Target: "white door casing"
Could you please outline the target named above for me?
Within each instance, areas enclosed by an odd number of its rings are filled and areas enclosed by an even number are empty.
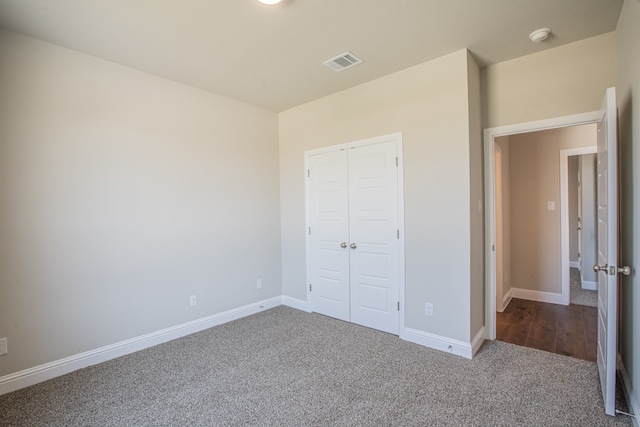
[[[401,133],[305,152],[307,179],[306,194],[307,234],[307,293],[311,311],[396,334],[404,327],[402,317],[404,307],[400,303],[404,294],[404,271],[401,154]]]
[[[494,153],[495,163],[495,211],[496,219],[495,223],[496,237],[496,244],[495,248],[496,256],[496,310],[500,312],[504,312],[504,273],[503,218],[503,195],[502,152],[500,145],[496,144]]]
[[[618,208],[617,143],[617,114],[614,88],[609,88],[605,95],[601,112],[602,116],[598,124],[597,175],[597,253],[598,264],[594,268],[598,273],[598,323],[597,362],[605,407],[605,412],[609,415],[615,415],[615,397],[617,342],[617,305],[618,269]]]

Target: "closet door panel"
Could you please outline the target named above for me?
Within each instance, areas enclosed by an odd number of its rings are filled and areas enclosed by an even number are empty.
[[[348,167],[349,171],[349,216],[350,256],[351,321],[366,326],[392,333],[398,333],[398,276],[399,272],[398,259],[398,185],[395,141],[349,149]]]
[[[347,321],[350,320],[349,287],[349,249],[347,245],[349,229],[347,167],[347,153],[343,150],[314,156],[310,159],[309,170],[308,203],[310,227],[310,251],[309,256],[310,278],[312,290],[309,294],[312,311]]]

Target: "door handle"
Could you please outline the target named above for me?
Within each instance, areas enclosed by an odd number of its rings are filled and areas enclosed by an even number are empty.
[[[356,249],[357,246],[356,243],[351,243],[350,248],[352,249]]]
[[[596,263],[593,267],[593,269],[595,272],[604,271],[606,274],[608,270],[608,265],[601,266],[597,264]]]
[[[340,247],[344,249],[345,248],[347,247],[347,243],[346,242],[342,242],[340,245]]]
[[[616,269],[614,265],[610,267],[608,265],[602,266],[598,266],[600,265],[596,264],[592,267],[595,272],[604,271],[606,274],[607,272],[611,275],[615,275],[616,273],[620,273],[624,275],[628,276],[631,274],[631,270],[629,266],[620,267]]]

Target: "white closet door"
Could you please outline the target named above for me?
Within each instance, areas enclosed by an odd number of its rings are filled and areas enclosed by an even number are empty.
[[[309,161],[308,208],[310,230],[309,261],[309,274],[312,290],[309,294],[312,311],[346,321],[350,321],[349,288],[349,252],[348,241],[349,237],[348,210],[347,154],[345,150],[312,156]]]
[[[350,275],[351,303],[351,321],[355,323],[392,333],[397,334],[399,317],[398,308],[399,247],[398,232],[398,179],[395,141],[365,146],[348,150],[349,185]]]

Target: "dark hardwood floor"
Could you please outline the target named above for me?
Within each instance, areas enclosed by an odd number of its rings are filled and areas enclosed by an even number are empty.
[[[496,318],[496,338],[502,341],[595,362],[596,358],[597,334],[597,308],[572,304],[565,306],[519,299],[513,298],[503,313],[498,312]]]

